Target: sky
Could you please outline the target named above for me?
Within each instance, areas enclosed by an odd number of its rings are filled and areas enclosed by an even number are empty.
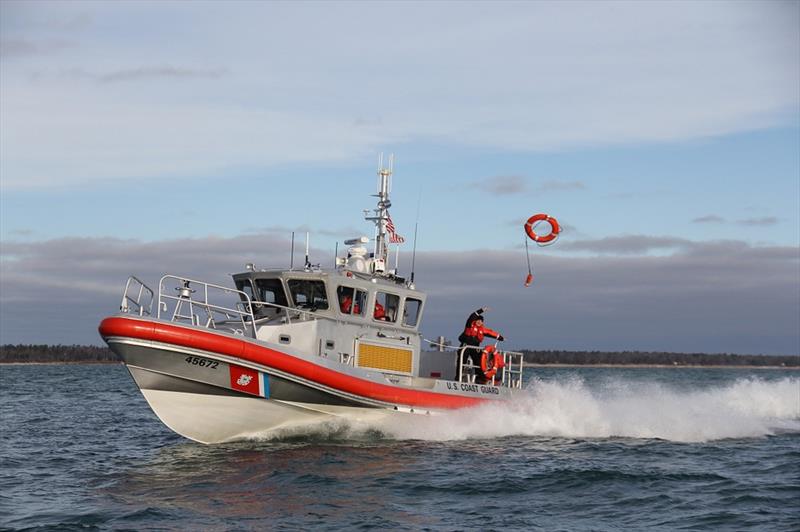
[[[129,274],[155,285],[164,272],[225,283],[249,261],[261,267],[288,267],[292,231],[300,242],[310,232],[312,261],[328,268],[345,239],[373,233],[362,212],[375,206],[377,156],[395,153],[391,215],[406,243],[400,248],[399,274],[409,275],[416,227],[415,281],[429,295],[422,335],[455,338],[471,310],[488,305],[487,325],[504,333],[508,348],[800,354],[800,1],[658,2],[2,2],[0,6],[0,343],[100,343],[96,324],[116,309]],[[564,229],[554,246],[529,246],[536,281],[526,289],[525,220],[537,212],[556,217]]]

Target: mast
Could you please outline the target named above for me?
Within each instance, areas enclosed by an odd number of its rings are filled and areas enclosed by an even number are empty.
[[[388,210],[391,206],[389,198],[389,193],[391,186],[391,177],[393,170],[394,154],[389,155],[389,164],[388,168],[383,166],[383,154],[380,154],[378,162],[378,193],[374,196],[378,197],[377,208],[373,209],[375,215],[371,216],[365,216],[366,220],[375,222],[376,232],[374,252],[375,273],[385,271],[388,259],[388,242],[386,226],[389,217]]]

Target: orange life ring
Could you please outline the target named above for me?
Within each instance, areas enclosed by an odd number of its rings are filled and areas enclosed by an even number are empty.
[[[525,230],[528,236],[537,243],[546,243],[551,242],[557,238],[561,230],[559,225],[556,219],[546,214],[535,214],[528,219],[525,225]],[[549,234],[542,236],[536,234],[533,229],[533,225],[540,221],[544,221],[550,224],[551,230]]]
[[[482,353],[480,366],[484,376],[488,380],[492,380],[495,376],[498,370],[504,366],[503,358],[500,352],[493,345],[489,345],[484,349]]]

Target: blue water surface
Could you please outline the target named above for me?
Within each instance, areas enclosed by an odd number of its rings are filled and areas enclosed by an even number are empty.
[[[20,365],[0,367],[2,433],[0,437],[0,528],[7,530],[542,530],[799,530],[800,518],[800,372],[783,370],[560,368],[531,369],[532,385],[540,390],[506,416],[490,416],[481,411],[449,419],[452,440],[425,426],[405,436],[380,427],[337,427],[277,438],[209,446],[193,443],[171,432],[156,419],[122,365]],[[636,436],[644,425],[655,437]],[[459,430],[467,419],[476,428]]]

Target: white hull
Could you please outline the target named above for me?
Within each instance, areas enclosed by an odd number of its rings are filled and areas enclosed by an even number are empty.
[[[326,407],[331,412],[324,412],[316,405],[291,404],[278,401],[246,397],[207,395],[159,390],[141,390],[149,405],[163,423],[178,434],[198,442],[209,444],[261,438],[290,433],[332,421],[338,418],[354,422],[377,421],[391,415],[409,415],[385,410],[365,409],[350,407]]]
[[[199,386],[212,392],[203,394],[201,390],[189,391],[139,388],[145,399],[158,418],[168,427],[180,435],[195,441],[208,444],[269,437],[300,431],[307,432],[309,428],[339,419],[351,422],[375,422],[393,415],[410,415],[405,412],[379,408],[366,408],[336,405],[300,403],[240,395],[223,395],[213,392],[211,387]],[[137,383],[152,372],[142,368],[127,366]]]

